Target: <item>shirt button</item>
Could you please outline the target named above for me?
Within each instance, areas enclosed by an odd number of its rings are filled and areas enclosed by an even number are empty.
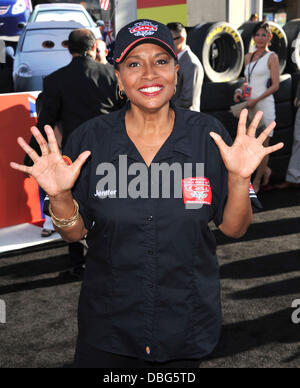
[[[153,255],[154,251],[153,253],[153,250],[148,250],[148,255]]]
[[[153,216],[152,215],[147,217],[147,221],[149,221],[149,222],[153,220]]]

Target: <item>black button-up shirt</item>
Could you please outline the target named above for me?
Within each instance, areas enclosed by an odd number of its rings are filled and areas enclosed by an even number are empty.
[[[174,359],[191,358],[200,358],[210,353],[218,342],[221,326],[221,311],[219,277],[215,239],[207,224],[213,219],[217,227],[221,222],[227,195],[227,173],[219,152],[208,132],[215,131],[229,144],[232,140],[221,124],[214,118],[205,114],[176,108],[174,129],[151,163],[181,164],[192,163],[193,168],[191,177],[197,177],[196,163],[203,163],[202,185],[192,188],[192,194],[198,196],[202,205],[187,209],[183,196],[176,198],[175,191],[176,180],[171,173],[170,198],[149,194],[154,183],[152,168],[147,166],[125,130],[125,117],[126,107],[119,111],[93,119],[84,124],[71,135],[64,153],[74,161],[82,151],[91,150],[91,156],[84,166],[73,190],[74,197],[78,202],[85,225],[89,231],[87,241],[89,246],[85,274],[80,295],[78,315],[80,341],[108,352],[161,362]],[[148,175],[147,191],[138,181],[139,172],[133,173],[135,166],[143,166]],[[126,195],[126,190],[130,185],[142,194],[136,198]],[[115,175],[109,186],[103,187],[104,179]],[[159,190],[163,188],[165,176],[159,178]],[[120,164],[120,154],[125,161]]]

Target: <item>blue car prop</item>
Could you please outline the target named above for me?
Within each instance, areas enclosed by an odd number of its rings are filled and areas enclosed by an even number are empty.
[[[18,27],[18,23],[26,23],[32,11],[32,7],[31,0],[0,0],[0,36],[7,36],[9,37],[14,36],[18,36],[22,31],[22,29]]]

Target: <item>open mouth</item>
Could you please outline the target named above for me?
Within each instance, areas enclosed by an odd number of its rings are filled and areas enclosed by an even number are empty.
[[[139,93],[140,92],[145,95],[154,96],[160,94],[160,93],[163,89],[163,86],[161,85],[154,85],[150,86],[144,86],[139,89]]]

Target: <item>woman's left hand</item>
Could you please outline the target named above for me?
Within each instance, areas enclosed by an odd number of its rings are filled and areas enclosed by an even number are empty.
[[[221,156],[228,171],[238,177],[245,179],[249,179],[261,162],[265,156],[282,148],[284,145],[282,142],[272,146],[266,147],[262,146],[264,142],[277,124],[273,121],[256,139],[255,135],[257,127],[263,115],[261,111],[257,112],[247,131],[246,125],[247,121],[248,111],[247,109],[243,109],[240,115],[237,131],[237,135],[232,146],[227,146],[220,135],[214,132],[210,132],[210,135],[214,140],[219,149]]]

